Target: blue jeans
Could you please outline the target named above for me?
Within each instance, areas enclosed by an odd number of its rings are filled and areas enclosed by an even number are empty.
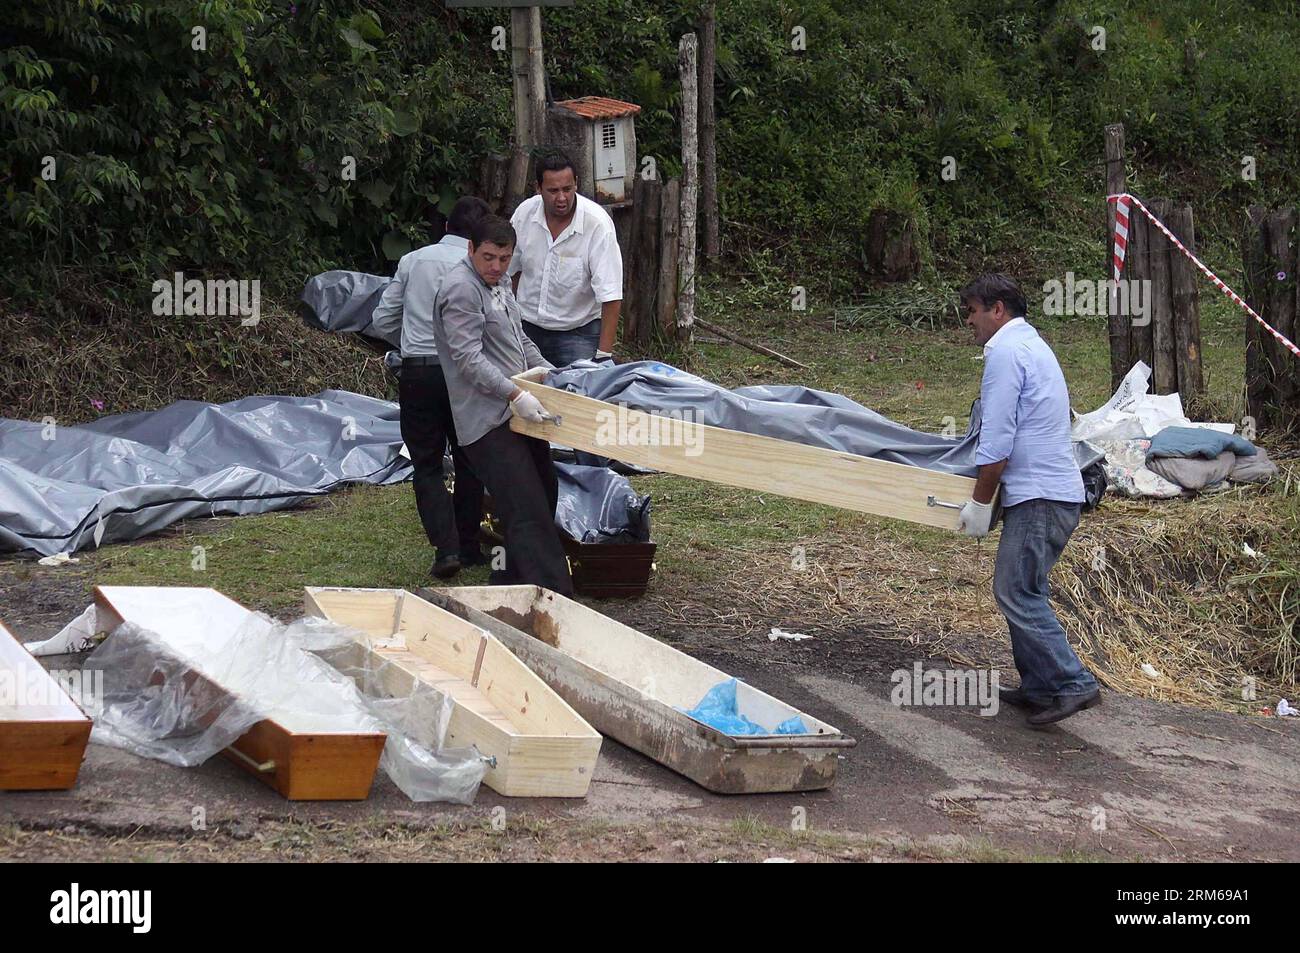
[[[601,319],[597,318],[588,323],[570,330],[561,331],[546,329],[524,321],[523,329],[545,358],[557,367],[564,367],[578,360],[593,360],[599,343],[601,328]]]
[[[1066,635],[1049,603],[1048,575],[1080,520],[1081,504],[1035,498],[1004,509],[1002,533],[996,559],[993,588],[997,604],[1006,619],[1010,632],[1014,660],[1020,675],[1022,692],[1029,698],[1044,704],[1056,697],[1091,694],[1099,686],[1067,642]]]

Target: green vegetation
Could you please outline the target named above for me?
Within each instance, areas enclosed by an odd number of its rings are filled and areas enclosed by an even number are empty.
[[[730,0],[719,6],[718,153],[728,247],[746,269],[824,286],[842,298],[864,285],[863,240],[871,213],[882,208],[913,224],[926,262],[943,273],[998,261],[1033,282],[1043,267],[1098,269],[1101,222],[1101,126],[1121,119],[1127,126],[1135,190],[1195,200],[1202,233],[1231,244],[1247,203],[1295,197],[1299,180],[1300,19],[1292,2],[1191,0],[1152,4],[969,0],[862,4],[848,0]],[[140,305],[152,280],[176,271],[258,276],[287,290],[327,266],[378,270],[431,232],[425,213],[476,187],[480,160],[505,148],[510,133],[508,51],[493,48],[493,29],[508,20],[501,9],[448,10],[435,0],[260,2],[256,0],[55,0],[41,5],[7,3],[8,44],[0,54],[0,167],[8,218],[0,243],[7,264],[0,288],[28,293],[60,287],[78,270]],[[700,0],[585,0],[546,12],[547,69],[556,99],[597,92],[639,102],[638,145],[670,175],[678,167],[676,40],[697,22]],[[1242,181],[1245,155],[1257,159],[1258,181]],[[956,180],[939,175],[946,155],[956,161]]]

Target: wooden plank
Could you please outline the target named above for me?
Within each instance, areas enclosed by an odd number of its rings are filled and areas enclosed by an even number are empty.
[[[1154,362],[1152,380],[1153,394],[1171,394],[1177,390],[1177,370],[1176,345],[1173,321],[1171,270],[1170,255],[1179,253],[1158,228],[1151,226],[1148,230],[1148,253],[1151,284],[1150,311]],[[1168,201],[1158,199],[1149,201],[1148,206],[1160,221],[1167,222],[1170,206]]]
[[[0,790],[51,790],[71,788],[75,784],[91,729],[91,721],[58,683],[4,625],[0,622]]]
[[[368,796],[386,739],[384,733],[319,727],[311,716],[283,711],[254,725],[222,754],[290,800],[360,800]],[[193,647],[213,636],[237,630],[253,615],[250,611],[213,589],[197,587],[131,587],[101,586],[94,589],[100,629],[111,631],[127,621],[159,635],[166,649],[192,668],[193,676],[212,691],[227,694],[231,691],[212,678],[192,656]]]
[[[509,423],[516,432],[675,474],[957,531],[958,510],[926,502],[961,504],[972,498],[975,479],[682,420],[672,421],[547,386],[539,381],[546,371],[539,369],[512,378],[518,386],[533,393],[557,420],[533,424],[516,416]],[[627,422],[626,434],[611,426],[615,419]],[[667,432],[671,440],[654,443],[654,435]]]
[[[1184,405],[1196,400],[1203,394],[1203,383],[1199,310],[1198,273],[1188,258],[1175,250],[1171,258],[1171,271],[1177,367],[1177,387]],[[1168,226],[1190,250],[1195,251],[1195,237],[1192,205],[1178,202],[1171,210]]]
[[[681,709],[695,706],[708,690],[731,676],[564,596],[528,585],[420,590],[420,594],[490,631],[540,675],[600,731],[718,793],[752,793],[822,789],[834,782],[839,750],[857,744],[830,725],[750,686],[737,687],[740,711],[762,724],[775,724],[798,714],[813,734],[733,738],[686,715]]]

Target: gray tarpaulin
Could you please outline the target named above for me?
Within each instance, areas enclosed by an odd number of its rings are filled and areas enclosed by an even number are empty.
[[[980,414],[979,400],[972,402],[970,427],[964,436],[951,438],[910,429],[846,397],[797,385],[761,385],[729,390],[664,363],[645,361],[616,365],[583,362],[547,374],[548,385],[639,410],[748,433],[768,436],[958,475],[975,476]],[[1073,443],[1077,463],[1082,471],[1104,458],[1104,454],[1091,444],[1081,441]]]
[[[389,484],[409,478],[410,463],[398,453],[402,443],[396,404],[348,392],[328,390],[311,397],[256,396],[218,405],[183,400],[157,411],[113,415],[79,426],[48,428],[37,422],[0,419],[0,549],[33,549],[42,555],[73,551],[102,542],[137,538],[186,517],[254,513],[286,508],[347,483]]]
[[[577,541],[587,543],[642,543],[650,541],[650,496],[637,495],[626,478],[607,468],[575,465],[556,462],[555,467],[559,485],[559,496],[555,518],[557,525]]]
[[[257,513],[288,508],[349,483],[389,484],[410,478],[410,464],[402,455],[398,404],[343,391],[324,391],[314,397],[250,397],[219,405],[183,400],[160,410],[109,416],[84,425],[49,428],[38,422],[0,419],[0,550],[34,550],[42,556],[143,536],[185,518]],[[648,541],[650,498],[637,495],[626,479],[607,469],[557,464],[560,494],[556,520],[573,538],[586,542]]]
[[[895,422],[844,396],[793,385],[770,385],[739,388],[733,391],[660,362],[643,361],[611,366],[585,362],[548,374],[548,385],[636,409],[668,416],[682,415],[685,420],[966,476],[976,475],[974,459],[978,440],[978,401],[972,406],[972,425],[963,437],[953,438],[917,431]]]
[[[391,278],[359,272],[333,270],[313,277],[305,285],[300,297],[302,318],[308,325],[330,332],[353,332],[382,341],[394,348],[400,348],[400,333],[385,337],[372,326],[372,314]]]

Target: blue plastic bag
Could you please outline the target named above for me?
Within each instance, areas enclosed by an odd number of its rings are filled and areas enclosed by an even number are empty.
[[[689,716],[729,735],[737,736],[779,734],[806,734],[811,733],[797,715],[777,725],[774,731],[764,728],[738,712],[737,707],[737,680],[733,678],[720,683],[709,690],[696,707],[685,712]]]

